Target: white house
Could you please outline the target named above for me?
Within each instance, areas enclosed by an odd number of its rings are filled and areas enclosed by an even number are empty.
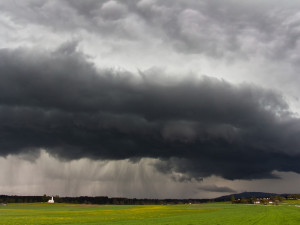
[[[52,195],[52,197],[49,201],[48,199],[48,203],[54,203],[54,200]]]

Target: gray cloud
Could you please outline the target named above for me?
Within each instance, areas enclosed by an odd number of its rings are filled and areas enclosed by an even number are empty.
[[[136,160],[143,157],[158,158],[162,160],[153,164],[159,171],[170,174],[174,172],[180,174],[179,180],[188,180],[217,175],[229,179],[273,178],[272,170],[300,172],[299,141],[300,121],[289,112],[288,105],[280,94],[248,84],[234,85],[222,80],[205,76],[199,79],[188,77],[176,81],[154,74],[155,70],[132,74],[125,71],[99,70],[86,60],[85,56],[76,51],[76,43],[68,43],[54,52],[46,52],[21,49],[16,50],[0,49],[0,132],[0,155],[23,153],[35,149],[44,148],[50,153],[58,157],[71,160],[86,157],[96,159],[129,159]]]
[[[180,1],[156,1],[152,0],[116,1],[111,0],[107,1],[52,1],[28,0],[20,2],[4,1],[0,4],[3,13],[16,23],[22,25],[35,24],[47,27],[57,33],[75,32],[79,37],[81,31],[86,31],[101,38],[110,38],[118,43],[139,42],[147,42],[149,38],[151,43],[161,42],[179,52],[187,54],[198,54],[216,58],[223,58],[230,60],[248,59],[254,57],[261,57],[271,60],[286,60],[296,66],[299,61],[299,47],[297,41],[299,37],[299,3],[291,0],[284,3],[270,1],[266,3],[251,1],[238,2],[229,0],[225,1],[200,1],[196,0]]]

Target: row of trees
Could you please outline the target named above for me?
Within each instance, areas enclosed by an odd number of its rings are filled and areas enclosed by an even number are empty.
[[[208,202],[212,202],[214,200],[204,199],[144,199],[140,199],[132,198],[134,199],[126,198],[110,198],[106,196],[88,197],[89,196],[71,197],[59,197],[57,194],[54,198],[54,201],[57,203],[85,204],[102,204],[125,205],[135,205],[158,204],[187,204],[191,203],[192,204],[196,204]],[[274,196],[270,196],[269,198],[258,198],[256,197],[235,199],[235,197],[231,195],[231,202],[236,204],[240,203],[245,204],[253,204],[259,201],[262,204],[269,204],[269,202],[276,204],[280,202],[285,199],[300,199],[300,194],[295,194],[291,195],[286,195],[282,196],[278,195]],[[47,195],[39,196],[16,196],[0,195],[0,203],[27,203],[42,202],[46,202],[52,197]],[[225,200],[228,201],[228,199]]]
[[[292,195],[288,195],[287,198],[287,199],[291,199],[295,200],[300,199],[300,194],[290,194]]]
[[[132,198],[134,199],[126,198],[110,198],[106,196],[88,197],[90,196],[70,197],[60,197],[57,195],[53,196],[56,203],[60,203],[83,204],[101,204],[124,205],[143,205],[150,204],[148,205],[163,204],[189,204],[187,203],[197,204],[201,203],[208,202],[208,199],[162,199],[164,200],[158,199],[140,199]],[[52,197],[47,195],[39,196],[14,196],[0,195],[0,203],[25,203],[42,202],[46,202]]]

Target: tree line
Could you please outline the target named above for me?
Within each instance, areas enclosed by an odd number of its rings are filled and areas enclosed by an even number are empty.
[[[211,200],[207,199],[145,199],[130,198],[114,197],[100,196],[92,197],[88,196],[72,197],[60,197],[58,195],[54,196],[53,195],[55,203],[85,204],[93,204],[116,205],[150,205],[173,204],[197,204],[207,202]],[[18,196],[0,195],[0,204],[3,203],[7,204],[8,203],[30,203],[47,202],[52,196],[45,195],[41,196]]]

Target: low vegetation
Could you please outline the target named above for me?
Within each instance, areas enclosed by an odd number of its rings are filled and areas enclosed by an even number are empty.
[[[250,224],[271,224],[295,225],[300,223],[300,200],[285,200],[278,205],[231,204],[231,202],[225,203],[185,204],[179,205],[108,205],[72,204],[56,203],[52,204],[42,203],[16,203],[4,205],[0,205],[0,216],[2,225],[35,224],[102,224],[108,225],[112,224],[116,225],[120,224],[125,225],[151,224],[178,225],[189,225],[198,224],[212,225],[241,224],[245,225]]]

